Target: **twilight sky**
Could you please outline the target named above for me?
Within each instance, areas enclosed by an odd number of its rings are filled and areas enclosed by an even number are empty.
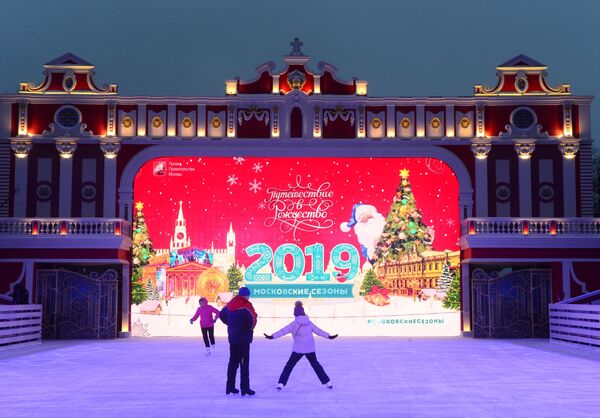
[[[92,0],[3,0],[0,6],[0,93],[15,93],[19,82],[41,80],[42,64],[66,52],[72,52],[96,65],[99,83],[117,83],[122,95],[220,96],[224,94],[224,80],[232,77],[253,78],[256,65],[272,60],[281,68],[281,57],[289,52],[289,41],[298,35],[304,43],[304,52],[312,57],[312,69],[320,61],[327,61],[339,68],[339,77],[347,79],[355,76],[369,81],[369,96],[471,96],[473,84],[495,85],[495,66],[522,52],[549,66],[549,84],[570,83],[574,94],[600,96],[600,0],[582,0],[570,2],[562,0],[507,0],[503,1],[465,0],[374,1],[354,0],[337,1],[307,0],[300,2],[229,0],[210,1],[190,0]],[[595,101],[592,112],[594,137],[599,137],[600,105]]]

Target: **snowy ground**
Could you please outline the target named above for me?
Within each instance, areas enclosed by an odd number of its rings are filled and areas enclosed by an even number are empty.
[[[333,299],[304,299],[305,310],[318,326],[332,333],[338,333],[347,336],[458,336],[460,332],[460,312],[444,309],[440,300],[414,301],[412,297],[391,296],[389,306],[376,306],[365,301],[362,297],[353,300]],[[180,297],[172,300],[167,304],[161,301],[162,315],[139,314],[139,306],[132,306],[133,336],[195,336],[200,335],[199,325],[190,326],[189,320],[194,314],[198,305],[198,298],[194,297],[185,302],[186,298]],[[259,316],[256,332],[260,335],[264,332],[272,333],[286,325],[293,319],[294,299],[272,301],[256,298],[251,300]],[[215,328],[215,336],[226,336],[226,327],[219,321]]]
[[[318,338],[317,354],[334,385],[333,391],[322,388],[305,358],[297,365],[286,388],[280,393],[275,388],[279,374],[289,354],[291,341],[287,338],[271,341],[258,337],[251,347],[251,387],[258,393],[253,399],[224,394],[228,345],[219,337],[214,355],[207,357],[198,338],[135,338],[101,341],[46,341],[40,345],[0,351],[0,416],[8,417],[370,417],[577,417],[600,415],[600,356],[598,351],[552,344],[545,340],[480,340],[465,338],[340,338],[332,341]]]

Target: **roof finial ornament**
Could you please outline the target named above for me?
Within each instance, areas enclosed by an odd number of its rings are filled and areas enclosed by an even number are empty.
[[[292,50],[290,54],[290,56],[304,56],[303,52],[301,50],[302,45],[303,47],[303,42],[300,41],[298,37],[297,37],[289,44],[292,46]]]

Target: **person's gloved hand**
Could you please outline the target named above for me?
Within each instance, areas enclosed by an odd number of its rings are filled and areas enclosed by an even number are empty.
[[[193,320],[191,318],[190,320],[190,324],[193,324]]]
[[[273,336],[272,335],[268,335],[265,333],[262,334],[266,337],[265,338],[269,339],[273,339]]]
[[[338,337],[338,334],[334,334],[336,335],[331,335],[327,338],[331,339],[334,339]]]

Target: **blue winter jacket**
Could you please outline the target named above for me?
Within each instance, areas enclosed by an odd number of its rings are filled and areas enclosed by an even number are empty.
[[[228,328],[228,340],[230,344],[247,344],[252,342],[253,338],[253,330],[256,323],[256,314],[252,305],[249,301],[242,297],[236,296],[220,311],[219,316],[222,322],[226,324]]]

